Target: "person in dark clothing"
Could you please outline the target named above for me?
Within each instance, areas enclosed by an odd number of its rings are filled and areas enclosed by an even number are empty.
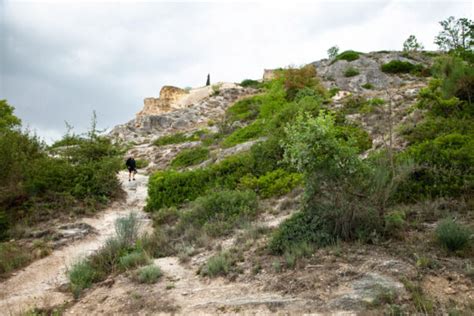
[[[133,172],[133,179],[135,182],[135,175],[137,172],[136,166],[136,162],[133,157],[134,156],[132,156],[127,159],[126,164],[127,167],[129,172],[129,181],[131,181],[132,175]]]

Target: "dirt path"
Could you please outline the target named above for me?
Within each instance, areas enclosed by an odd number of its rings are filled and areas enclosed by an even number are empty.
[[[66,275],[68,267],[81,258],[86,256],[100,247],[106,239],[114,234],[114,226],[115,220],[135,211],[144,221],[148,221],[142,211],[146,198],[148,177],[143,175],[137,175],[136,181],[128,182],[126,173],[122,172],[118,174],[122,182],[123,189],[128,193],[125,203],[115,203],[109,208],[95,217],[82,219],[81,221],[90,225],[95,229],[97,233],[55,251],[49,256],[35,262],[18,272],[0,285],[0,315],[15,315],[20,314],[34,307],[54,306],[72,299],[71,293],[62,292],[57,288],[68,281]]]

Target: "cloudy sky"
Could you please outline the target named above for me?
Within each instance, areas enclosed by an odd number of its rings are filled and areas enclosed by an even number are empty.
[[[232,1],[206,2],[119,1],[108,0],[98,1],[80,0],[18,1],[0,0],[0,99],[7,99],[24,123],[49,142],[65,133],[65,120],[73,125],[78,133],[88,128],[92,111],[96,111],[100,128],[109,128],[132,119],[141,108],[144,97],[157,96],[162,85],[174,85],[182,87],[203,85],[209,72],[213,81],[229,81],[238,82],[246,78],[260,78],[264,69],[292,65],[299,65],[324,58],[329,47],[337,44],[341,50],[352,49],[365,52],[377,50],[400,50],[403,42],[410,34],[415,34],[427,49],[435,49],[433,39],[440,29],[438,22],[451,15],[473,19],[473,3],[469,1],[324,1],[299,2],[294,0],[285,2],[270,1],[250,2]]]

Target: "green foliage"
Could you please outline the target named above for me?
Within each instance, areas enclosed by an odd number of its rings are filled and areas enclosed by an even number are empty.
[[[344,72],[344,76],[347,77],[352,77],[360,74],[359,70],[353,67],[351,67],[347,68]]]
[[[365,89],[368,89],[369,90],[374,88],[374,86],[370,83],[366,83],[361,86],[361,87]]]
[[[186,149],[180,152],[171,162],[171,166],[175,168],[179,168],[186,167],[198,164],[208,159],[210,154],[209,149],[204,147],[197,147],[190,149]]]
[[[244,221],[254,217],[257,213],[258,207],[257,199],[255,193],[250,191],[236,191],[227,190],[223,191],[213,192],[205,196],[200,197],[193,202],[191,208],[181,216],[183,224],[190,225],[197,227],[201,227],[211,236],[221,236],[229,233],[233,227]]]
[[[383,232],[384,209],[393,198],[399,183],[408,172],[409,166],[400,165],[393,171],[387,168],[387,159],[382,159],[365,161],[360,158],[352,138],[344,139],[339,136],[334,116],[322,111],[318,117],[300,114],[294,122],[286,126],[286,137],[283,142],[285,160],[295,166],[297,170],[303,173],[305,178],[305,198],[304,209],[283,223],[274,234],[269,245],[273,253],[283,253],[290,250],[295,243],[305,242],[322,246],[341,240],[355,240],[368,241]]]
[[[431,87],[432,90],[439,87],[441,95],[444,99],[449,99],[453,97],[456,97],[471,104],[473,100],[474,82],[474,67],[473,67],[458,57],[448,56],[444,56],[436,59],[436,61],[433,67],[433,74],[442,81],[437,82],[438,86]]]
[[[243,87],[249,87],[257,89],[261,88],[262,85],[261,82],[257,81],[258,80],[245,79],[239,84]]]
[[[385,215],[384,221],[385,219],[385,228],[386,232],[388,235],[397,236],[399,231],[403,229],[406,223],[405,221],[406,217],[405,213],[402,211],[393,211]]]
[[[331,97],[331,98],[335,96],[340,90],[340,88],[336,87],[334,87],[330,89],[329,92],[329,97]]]
[[[416,52],[423,49],[424,48],[422,44],[418,42],[418,41],[415,36],[416,35],[410,35],[407,39],[403,44],[403,51],[406,52]]]
[[[6,100],[0,100],[0,133],[14,128],[20,126],[21,122],[21,120],[13,114],[14,108],[8,104]]]
[[[80,205],[82,210],[94,210],[116,196],[121,190],[116,174],[121,169],[120,148],[112,144],[109,139],[97,135],[95,130],[88,133],[87,137],[81,136],[73,136],[74,146],[47,148],[36,137],[14,129],[7,129],[0,132],[0,163],[6,167],[2,176],[3,180],[0,185],[0,213],[2,217],[2,224],[6,232],[11,223],[21,220],[31,221],[46,220],[53,216],[57,216],[57,211],[68,212]],[[62,144],[67,144],[73,139],[68,135]],[[41,212],[43,205],[50,209],[49,213]],[[8,116],[12,115],[9,107]],[[2,237],[8,237],[4,232]]]
[[[162,275],[161,269],[158,266],[154,265],[149,265],[140,268],[137,273],[137,280],[141,283],[149,284],[153,284],[157,282],[158,280]]]
[[[234,263],[233,259],[229,252],[222,252],[210,258],[209,258],[205,265],[199,271],[200,275],[205,276],[213,277],[220,276],[224,276],[228,274],[231,270]]]
[[[170,170],[157,172],[150,177],[148,188],[147,210],[151,211],[160,209],[162,207],[177,206],[187,201],[191,201],[202,195],[206,192],[217,187],[232,189],[235,188],[241,177],[251,171],[252,166],[248,163],[251,158],[248,154],[243,154],[230,157],[219,163],[206,168],[189,171],[179,172]]]
[[[437,226],[436,231],[436,237],[439,242],[450,251],[454,251],[462,249],[468,245],[470,236],[471,233],[469,229],[460,225],[450,218],[441,221]]]
[[[409,62],[397,60],[393,60],[389,62],[382,65],[381,68],[382,72],[395,74],[400,73],[413,73],[413,72],[421,70],[422,65],[416,65]]]
[[[441,50],[458,52],[458,53],[471,50],[474,43],[474,24],[472,20],[465,18],[456,19],[453,15],[444,20],[439,22],[443,29],[435,38],[435,44],[437,44]]]
[[[400,193],[405,199],[413,199],[419,197],[450,196],[456,196],[464,192],[468,192],[474,188],[474,179],[472,166],[474,162],[474,138],[470,135],[463,135],[454,133],[437,137],[409,147],[404,153],[400,155],[400,159],[412,159],[420,165],[412,174],[407,182],[402,185]]]
[[[284,81],[284,85],[286,92],[286,99],[290,101],[294,100],[296,95],[298,91],[305,88],[305,87],[314,89],[324,95],[324,89],[321,85],[316,75],[316,69],[314,65],[309,64],[300,68],[296,68],[290,67],[284,71],[283,76]]]
[[[335,59],[336,61],[339,60],[353,61],[359,59],[361,53],[352,50],[349,50],[345,51],[336,56]]]
[[[278,168],[279,167],[284,167],[284,165],[280,163],[283,158],[283,149],[280,144],[278,137],[272,136],[265,141],[256,144],[251,147],[251,162],[252,166],[251,173],[256,176],[260,176]]]
[[[231,123],[237,121],[249,121],[254,119],[258,116],[261,104],[262,104],[262,98],[259,96],[253,96],[255,97],[246,98],[237,102],[226,110],[226,119]]]
[[[369,135],[365,130],[358,126],[354,125],[341,125],[336,127],[338,137],[343,139],[347,141],[351,138],[354,146],[358,148],[358,152],[361,153],[366,151],[372,148],[372,140]]]
[[[137,169],[139,169],[146,168],[149,164],[150,162],[148,160],[144,159],[137,159],[136,161],[136,165]]]
[[[249,175],[245,176],[241,179],[241,187],[253,190],[260,196],[264,198],[268,198],[274,196],[279,196],[285,194],[289,192],[299,184],[302,182],[302,176],[297,173],[289,173],[282,169],[276,169],[265,174],[257,178],[257,177]]]
[[[238,129],[230,135],[224,139],[221,145],[225,148],[229,148],[244,142],[255,139],[263,135],[265,131],[265,123],[261,120],[256,120],[248,126]]]
[[[127,270],[143,265],[148,264],[150,260],[149,259],[147,255],[141,250],[137,250],[139,251],[134,251],[123,256],[119,259],[119,267],[123,270]]]
[[[96,272],[88,260],[83,260],[78,262],[73,265],[68,273],[70,284],[70,288],[75,298],[77,299],[82,291],[87,288],[91,286],[95,280],[96,276]]]
[[[33,259],[31,254],[29,250],[16,244],[12,242],[5,242],[0,244],[0,275],[3,275],[28,264]]]
[[[334,46],[332,47],[327,50],[328,56],[331,59],[337,58],[335,57],[337,56],[339,52],[339,48],[336,46]]]

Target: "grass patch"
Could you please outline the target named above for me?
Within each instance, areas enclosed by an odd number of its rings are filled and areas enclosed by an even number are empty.
[[[351,77],[356,76],[360,74],[359,70],[353,67],[351,67],[347,68],[344,72],[344,76],[347,77]]]
[[[204,129],[205,130],[199,130],[189,135],[185,134],[186,133],[179,132],[174,134],[163,136],[155,140],[153,143],[156,146],[163,146],[173,144],[178,144],[186,142],[199,141],[202,137],[208,133],[208,131]]]
[[[137,250],[120,257],[119,262],[119,267],[123,270],[127,270],[143,265],[148,264],[150,260],[145,252],[141,250]]]
[[[210,154],[209,149],[205,147],[196,147],[198,148],[186,149],[180,152],[171,162],[171,166],[175,168],[181,168],[190,166],[198,164],[208,159]]]
[[[353,61],[359,59],[361,53],[352,50],[348,50],[339,54],[335,57],[335,61],[340,60]]]
[[[366,83],[361,86],[362,88],[370,90],[374,88],[373,84],[369,83]]]
[[[86,260],[78,262],[72,266],[68,274],[69,279],[70,283],[70,288],[75,298],[78,298],[83,290],[90,287],[93,284],[97,277],[97,272],[90,262]]]
[[[261,120],[257,120],[245,127],[239,129],[234,132],[222,141],[221,145],[225,148],[229,148],[244,142],[255,139],[263,135],[265,131],[265,123]]]
[[[220,276],[226,276],[231,272],[232,268],[235,263],[231,256],[229,252],[222,252],[214,256],[209,259],[199,270],[199,274],[203,276],[215,277]]]
[[[33,259],[33,257],[29,249],[23,248],[13,242],[5,242],[0,244],[0,275],[5,275],[12,271],[25,266],[29,264]]]
[[[154,265],[147,265],[149,266],[145,266],[138,269],[136,278],[138,282],[148,284],[153,284],[157,282],[162,275],[161,269],[158,266]]]
[[[226,120],[230,123],[237,121],[249,121],[255,119],[259,115],[260,111],[260,107],[262,103],[262,100],[260,96],[253,96],[255,97],[246,98],[237,102],[226,110]]]
[[[290,192],[298,185],[302,182],[302,175],[297,173],[290,173],[282,169],[277,169],[259,177],[251,175],[244,176],[240,181],[240,185],[244,188],[250,189],[255,191],[258,195],[264,198],[268,198],[274,196],[280,196]]]
[[[449,218],[442,221],[438,224],[435,232],[437,240],[446,248],[451,251],[460,250],[464,248],[468,245],[469,239],[471,233],[469,229],[463,226]]]

